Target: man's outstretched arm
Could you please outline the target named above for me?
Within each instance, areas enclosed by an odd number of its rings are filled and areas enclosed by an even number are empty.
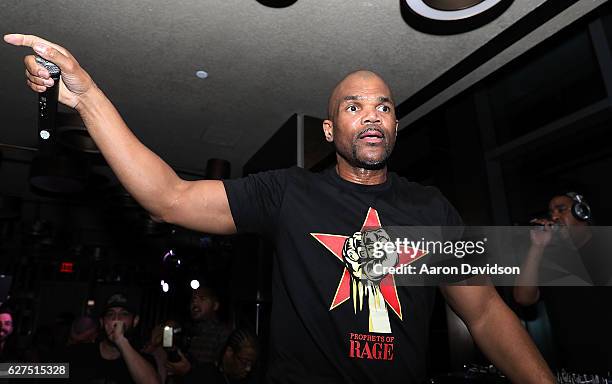
[[[466,324],[475,342],[490,360],[514,383],[555,383],[554,378],[546,363],[516,316],[503,301],[492,286],[443,286],[442,291],[448,303]]]
[[[29,35],[12,34],[4,37],[5,41],[13,45],[31,47],[39,56],[56,64],[62,72],[59,96],[59,101],[79,112],[92,138],[121,182],[128,191],[154,218],[203,232],[221,234],[235,233],[236,229],[231,213],[226,193],[222,182],[209,180],[195,181],[186,181],[177,176],[170,166],[140,142],[127,126],[111,102],[96,85],[88,74],[65,48],[35,36]],[[34,92],[41,92],[53,84],[48,72],[35,62],[35,56],[31,55],[25,57],[27,83]]]

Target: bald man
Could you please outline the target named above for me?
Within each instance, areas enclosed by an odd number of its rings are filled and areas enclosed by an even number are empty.
[[[399,287],[391,277],[375,272],[372,267],[393,263],[397,255],[373,256],[368,247],[368,241],[387,237],[381,226],[417,226],[461,225],[461,218],[436,188],[418,185],[387,171],[386,162],[394,146],[398,125],[391,91],[381,77],[369,71],[352,72],[336,86],[329,101],[329,118],[323,122],[323,137],[336,148],[337,165],[317,175],[298,168],[266,172],[240,179],[221,181],[185,181],[134,136],[111,103],[65,48],[34,36],[6,35],[5,41],[14,45],[31,47],[38,55],[57,64],[62,70],[59,101],[79,112],[91,136],[120,180],[134,198],[156,219],[204,232],[218,234],[256,232],[270,238],[276,246],[273,279],[274,292],[271,329],[271,351],[268,381],[281,383],[420,383],[425,379],[428,332],[435,287]],[[442,291],[446,299],[467,325],[475,341],[490,359],[516,383],[554,383],[552,375],[517,319],[491,286],[443,286]],[[33,55],[25,58],[27,84],[37,93],[54,84],[47,71],[35,63]]]

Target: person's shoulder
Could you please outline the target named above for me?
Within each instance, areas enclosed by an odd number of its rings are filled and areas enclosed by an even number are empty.
[[[302,167],[297,166],[293,166],[288,168],[276,170],[278,172],[289,178],[294,178],[297,180],[302,180],[314,178],[318,177],[322,175],[322,173],[316,173]]]
[[[277,176],[283,176],[294,175],[299,174],[310,173],[310,172],[300,167],[296,166],[291,166],[293,167],[274,169],[257,171],[249,174],[248,176],[264,176],[268,175]]]
[[[428,185],[424,185],[417,182],[411,181],[392,172],[393,181],[396,191],[395,193],[401,195],[402,200],[411,204],[432,209],[432,212],[437,212],[439,217],[445,226],[463,226],[463,220],[456,209],[436,186]]]
[[[402,192],[404,192],[421,195],[425,197],[429,197],[440,198],[444,199],[444,197],[440,190],[436,187],[431,185],[425,185],[418,182],[412,181],[403,176],[401,176],[394,172],[390,172],[389,174],[391,178],[393,178],[394,185]]]
[[[313,172],[298,166],[294,166],[287,168],[263,171],[250,175],[257,178],[270,179],[274,179],[277,183],[282,184],[291,185],[295,184],[302,185],[307,185],[320,179],[325,177],[325,172]]]
[[[278,183],[283,183],[298,180],[298,181],[308,177],[313,173],[300,167],[294,166],[293,167],[260,171],[248,174],[245,178],[250,178],[254,179],[263,180],[275,181]]]

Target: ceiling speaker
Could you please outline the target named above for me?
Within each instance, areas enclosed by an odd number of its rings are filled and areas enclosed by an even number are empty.
[[[437,35],[447,35],[463,33],[479,28],[491,22],[504,13],[513,2],[513,0],[400,0],[400,10],[402,18],[413,28],[422,32]]]
[[[417,14],[425,18],[435,20],[446,21],[461,20],[473,17],[488,11],[503,0],[405,0],[410,9]]]

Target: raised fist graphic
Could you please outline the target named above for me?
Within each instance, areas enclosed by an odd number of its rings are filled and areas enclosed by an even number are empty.
[[[383,248],[383,245],[391,242],[390,237],[384,229],[381,228],[377,229],[354,233],[352,237],[347,238],[344,244],[342,253],[344,262],[346,267],[354,278],[360,280],[368,280],[373,283],[377,283],[386,276],[385,269],[396,265],[398,261],[398,253],[394,246],[392,248],[388,245]],[[387,253],[391,249],[393,250]]]

